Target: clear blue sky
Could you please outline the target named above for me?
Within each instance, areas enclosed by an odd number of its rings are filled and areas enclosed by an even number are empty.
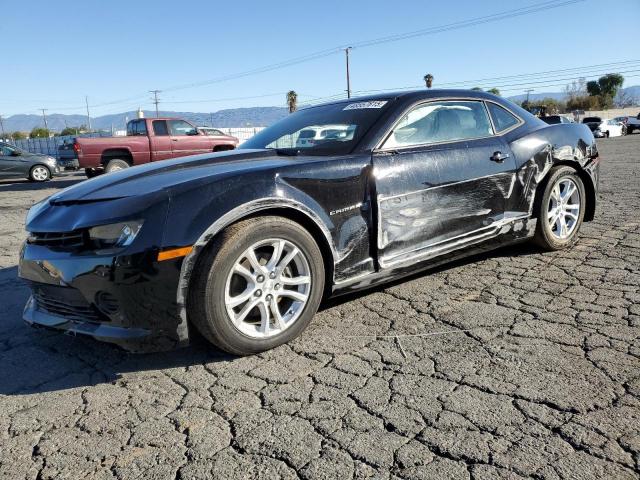
[[[282,69],[199,87],[170,91],[169,87],[208,80],[320,51],[370,39],[437,26],[536,4],[543,0],[457,0],[452,2],[413,0],[393,1],[325,0],[321,2],[244,0],[220,2],[106,1],[32,1],[27,3],[5,0],[1,10],[0,34],[4,45],[3,71],[0,77],[0,114],[6,116],[18,113],[37,113],[40,107],[48,108],[50,113],[83,113],[84,94],[88,95],[94,116],[138,108],[152,109],[148,89],[163,89],[161,109],[189,111],[215,111],[225,108],[284,104],[284,93],[291,88],[299,92],[301,101],[337,94],[345,90],[344,55],[339,53]],[[435,74],[434,87],[447,82],[494,77],[639,59],[640,0],[588,1],[487,24],[352,50],[351,75],[353,91],[420,85],[426,72]],[[640,71],[627,74],[626,86],[640,84]],[[536,88],[536,92],[559,91],[562,87]],[[506,95],[517,94],[520,87],[510,87]],[[234,100],[198,102],[194,100],[228,99]],[[250,99],[234,98],[278,94]],[[103,103],[125,100],[119,103],[97,106]]]

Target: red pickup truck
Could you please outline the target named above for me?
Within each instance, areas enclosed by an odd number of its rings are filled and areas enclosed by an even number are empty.
[[[197,154],[235,149],[239,142],[237,138],[225,135],[207,135],[185,120],[173,118],[134,119],[127,123],[127,137],[85,138],[80,137],[75,140],[73,147],[78,159],[79,164],[89,178],[102,173],[107,173],[125,168],[150,162]]]

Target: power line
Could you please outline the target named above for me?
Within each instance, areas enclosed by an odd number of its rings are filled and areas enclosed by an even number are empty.
[[[417,37],[430,35],[498,21],[557,8],[586,1],[587,0],[550,0],[528,6],[466,20],[395,35],[364,41],[350,43],[351,48],[364,48],[385,43],[389,43]],[[172,91],[198,87],[240,78],[283,68],[318,59],[335,54],[345,49],[345,45],[332,48],[249,70],[202,81],[179,85],[165,88],[164,91]]]

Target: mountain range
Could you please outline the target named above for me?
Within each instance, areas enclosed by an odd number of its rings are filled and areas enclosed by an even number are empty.
[[[184,118],[199,126],[236,127],[268,126],[285,117],[288,111],[285,107],[249,107],[222,110],[212,113],[193,112],[159,111],[160,116]],[[27,133],[35,127],[44,127],[43,116],[18,114],[4,118],[4,132],[22,131]],[[96,117],[92,117],[91,121],[93,129],[111,130],[112,126],[116,130],[124,129],[127,120],[135,119],[137,115],[136,111],[126,112]],[[60,131],[66,127],[82,126],[87,124],[86,116],[80,115],[56,114],[47,114],[47,123],[49,128],[54,131]],[[557,100],[563,100],[567,95],[563,92],[532,92],[529,97],[532,100],[539,100],[545,98],[553,98]],[[628,96],[640,101],[640,85],[628,87],[622,90]],[[520,102],[527,98],[526,94],[507,97],[511,101]],[[145,117],[155,117],[155,111],[144,110]]]
[[[160,111],[158,116],[167,117],[176,117],[185,119],[200,126],[232,127],[267,126],[274,123],[287,115],[287,108],[279,107],[251,107],[245,108],[227,109],[212,113],[165,111]],[[4,118],[4,128],[5,132],[21,131],[28,132],[35,127],[44,127],[43,117],[39,115],[30,115],[20,114]],[[113,126],[116,130],[125,128],[126,121],[137,117],[137,111],[126,112],[96,117],[91,118],[91,128],[99,130],[110,130]],[[87,117],[83,115],[47,114],[47,126],[54,131],[60,131],[66,127],[82,126],[87,124]],[[155,111],[144,110],[145,117],[155,117]]]

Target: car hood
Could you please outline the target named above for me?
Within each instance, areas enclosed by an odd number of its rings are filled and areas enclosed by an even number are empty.
[[[259,170],[319,159],[320,157],[290,156],[278,156],[271,150],[233,150],[233,151],[199,155],[152,163],[107,174],[80,183],[64,190],[50,197],[48,202],[52,205],[68,205],[116,199],[133,196],[138,196],[165,190],[174,190],[182,188],[190,188],[194,185]]]

